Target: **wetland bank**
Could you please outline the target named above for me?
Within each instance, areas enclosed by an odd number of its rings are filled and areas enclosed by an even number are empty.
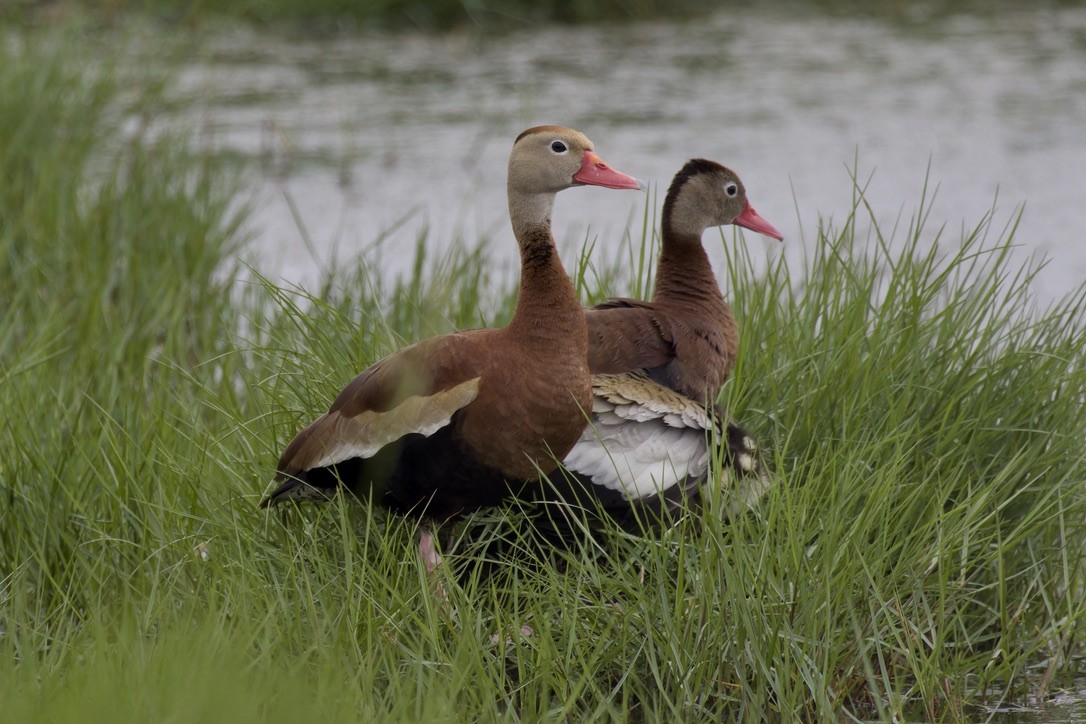
[[[185,39],[155,23],[109,29],[10,26],[0,78],[3,97],[34,101],[0,105],[0,274],[7,303],[0,313],[0,646],[6,710],[14,720],[328,720],[849,718],[1056,721],[1082,716],[1083,538],[1086,505],[1083,238],[1086,219],[1073,201],[1082,151],[1075,132],[1083,101],[1081,9],[1007,4],[1008,11],[893,20],[809,10],[810,17],[765,14],[518,30],[473,39],[469,32],[305,38],[224,22]],[[451,583],[448,606],[434,605],[413,555],[413,530],[350,501],[281,518],[255,510],[283,442],[356,371],[405,342],[451,328],[503,322],[514,290],[501,196],[510,134],[553,113],[587,130],[611,162],[662,184],[688,155],[707,155],[737,166],[765,216],[781,220],[785,247],[726,237],[709,246],[744,333],[738,370],[721,399],[766,445],[777,485],[753,514],[647,540],[616,535],[609,555],[573,557],[562,572],[524,560],[498,580]],[[583,189],[558,199],[558,240],[585,299],[645,292],[654,212],[643,201],[607,204]],[[531,547],[513,508],[485,524]],[[535,635],[492,643],[493,633],[525,626]],[[1029,253],[1048,253],[1055,263],[1031,267]],[[716,79],[726,71],[736,78],[733,94]]]

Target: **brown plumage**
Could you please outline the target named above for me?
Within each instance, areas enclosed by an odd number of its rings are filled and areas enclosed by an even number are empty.
[[[353,379],[326,412],[296,436],[282,454],[275,477],[279,485],[261,504],[261,508],[286,499],[321,499],[333,494],[341,485],[394,509],[440,521],[500,501],[520,485],[552,470],[577,440],[586,423],[584,412],[591,404],[584,316],[573,286],[559,259],[549,227],[555,193],[571,186],[588,184],[614,188],[639,188],[639,182],[606,166],[594,152],[591,142],[579,132],[553,125],[528,129],[515,141],[509,161],[508,190],[511,221],[521,254],[521,286],[513,318],[508,327],[457,332],[419,342],[382,359]],[[425,550],[429,536],[423,536],[423,555],[436,565],[436,552]]]
[[[781,240],[781,234],[752,209],[741,181],[732,171],[712,161],[693,159],[676,174],[666,196],[662,216],[662,245],[653,300],[612,299],[586,311],[594,399],[592,423],[551,478],[550,490],[538,492],[537,498],[547,502],[575,502],[598,508],[628,530],[653,519],[670,520],[698,500],[711,463],[710,438],[720,439],[726,463],[723,485],[732,487],[740,507],[752,505],[769,486],[769,479],[759,461],[755,441],[725,415],[714,401],[733,367],[738,349],[738,331],[733,315],[722,294],[700,238],[708,227],[734,223]],[[560,505],[548,507],[561,518],[567,511]],[[557,530],[571,532],[560,521]]]
[[[707,228],[734,223],[781,240],[781,234],[756,213],[747,199],[744,186],[735,173],[717,163],[699,158],[689,161],[675,176],[665,198],[662,216],[662,243],[653,300],[610,299],[585,312],[589,331],[589,364],[592,374],[612,374],[644,369],[652,379],[695,400],[715,399],[735,363],[738,347],[738,332],[733,314],[722,294],[700,237]]]

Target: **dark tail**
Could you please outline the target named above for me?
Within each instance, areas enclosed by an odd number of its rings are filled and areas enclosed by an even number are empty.
[[[764,465],[754,438],[733,422],[729,420],[725,433],[724,440],[726,459],[734,474],[732,484],[734,497],[727,507],[728,516],[734,516],[755,507],[772,483]]]
[[[288,500],[303,500],[326,501],[336,494],[337,486],[327,487],[312,484],[307,480],[308,476],[304,473],[299,476],[277,476],[277,480],[284,480],[276,489],[265,497],[259,505],[260,510]]]

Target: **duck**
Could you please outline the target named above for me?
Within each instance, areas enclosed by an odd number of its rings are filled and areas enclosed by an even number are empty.
[[[592,374],[615,374],[640,370],[662,385],[695,400],[715,399],[736,363],[739,342],[736,320],[722,293],[701,238],[708,228],[733,224],[782,241],[783,235],[755,211],[737,174],[719,163],[698,158],[687,161],[673,178],[665,197],[661,218],[661,246],[652,300],[611,298],[585,311],[589,332],[589,366]]]
[[[516,138],[509,156],[507,186],[510,220],[520,254],[520,288],[512,317],[506,327],[458,331],[420,341],[382,358],[350,381],[326,411],[303,429],[287,445],[278,462],[274,489],[260,503],[261,509],[289,500],[327,500],[344,488],[397,513],[420,519],[419,555],[431,575],[441,562],[433,531],[444,522],[502,501],[551,471],[574,446],[588,422],[583,411],[591,407],[587,330],[583,309],[558,254],[550,225],[556,193],[575,186],[596,186],[611,189],[645,189],[644,183],[605,164],[583,132],[560,126],[546,125],[529,128]]]
[[[756,212],[737,173],[716,162],[696,157],[686,162],[674,176],[666,194],[661,217],[661,248],[652,300],[613,298],[586,310],[592,392],[591,422],[536,499],[550,518],[567,516],[571,500],[589,511],[598,510],[630,532],[668,524],[698,505],[716,454],[724,458],[721,485],[732,492],[724,513],[730,516],[752,507],[771,485],[754,438],[726,416],[715,400],[734,367],[740,341],[735,318],[719,287],[701,238],[708,228],[733,224],[783,242],[783,234]]]

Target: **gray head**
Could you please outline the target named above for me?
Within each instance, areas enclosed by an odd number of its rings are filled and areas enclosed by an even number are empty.
[[[618,189],[637,189],[643,186],[635,179],[610,168],[595,152],[592,142],[581,132],[561,126],[545,125],[527,129],[516,138],[509,160],[508,182],[510,190],[523,194],[554,193],[578,185],[594,185]]]
[[[665,198],[662,221],[665,237],[672,236],[699,240],[705,228],[733,224],[756,231],[779,240],[783,240],[781,233],[754,210],[747,197],[743,183],[733,171],[715,162],[703,159],[692,159],[686,163],[674,177]]]
[[[617,189],[643,189],[643,184],[629,176],[611,168],[595,153],[592,142],[580,132],[560,126],[538,126],[525,131],[516,138],[510,155],[508,171],[508,195],[511,223],[519,239],[528,229],[549,228],[551,212],[555,195],[560,191],[577,185],[593,185]]]

